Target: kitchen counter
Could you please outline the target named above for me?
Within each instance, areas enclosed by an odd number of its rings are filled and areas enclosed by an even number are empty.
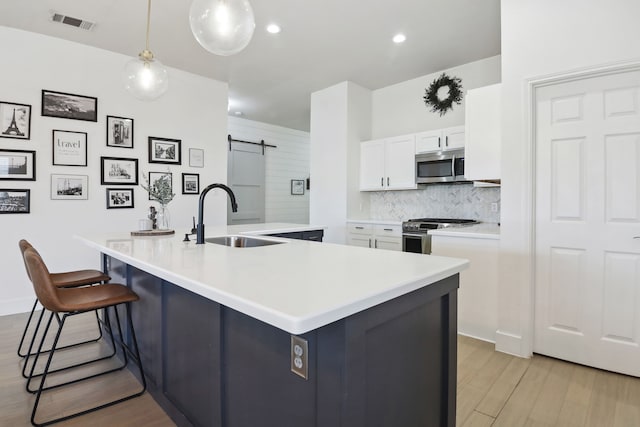
[[[500,228],[498,224],[492,223],[481,223],[475,225],[456,227],[451,227],[433,230],[429,230],[428,234],[436,236],[463,237],[485,239],[491,239],[500,240]]]
[[[283,244],[244,248],[181,241],[184,235],[147,237],[133,237],[126,233],[78,237],[89,246],[103,253],[103,266],[114,282],[127,284],[141,298],[130,305],[149,392],[178,426],[244,427],[248,426],[309,427],[354,427],[395,426],[456,427],[457,307],[458,272],[468,267],[468,260],[377,250],[288,238],[262,237]],[[207,238],[232,234],[317,236],[322,227],[287,224],[263,224],[207,227]]]
[[[374,224],[387,225],[391,225],[400,226],[402,225],[402,221],[394,220],[365,220],[349,219],[345,222],[350,223],[356,223],[369,224],[376,225]]]
[[[268,239],[287,243],[255,248],[236,248],[213,244],[196,245],[194,237],[191,242],[182,242],[185,233],[177,233],[171,236],[145,237],[131,237],[128,233],[77,237],[92,248],[200,295],[293,334],[304,333],[407,293],[457,273],[469,266],[467,260],[441,257],[424,257],[418,254],[370,251],[351,246],[274,238]],[[276,234],[285,232],[318,230],[325,227],[278,223],[206,227],[207,237],[235,234],[259,235]]]

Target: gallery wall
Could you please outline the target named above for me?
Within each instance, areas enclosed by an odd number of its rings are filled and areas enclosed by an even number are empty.
[[[227,84],[169,68],[170,80],[168,92],[156,102],[137,101],[125,91],[121,82],[121,71],[130,57],[70,42],[0,26],[0,39],[11,42],[3,43],[3,54],[0,58],[3,83],[0,90],[0,102],[11,102],[31,105],[31,134],[29,140],[0,138],[0,149],[28,150],[36,153],[36,181],[0,181],[0,188],[29,189],[31,193],[30,214],[0,214],[0,256],[1,274],[0,315],[28,311],[33,301],[33,291],[25,273],[17,244],[19,239],[26,238],[36,246],[52,272],[84,268],[99,268],[99,255],[74,239],[74,235],[119,232],[126,236],[138,227],[138,220],[146,217],[150,206],[157,206],[140,186],[101,186],[100,157],[138,158],[140,173],[171,171],[175,198],[169,205],[172,227],[178,232],[191,227],[191,217],[197,214],[198,195],[182,195],[181,173],[199,174],[200,188],[214,182],[226,182],[227,90]],[[43,89],[82,95],[97,98],[97,122],[74,120],[41,116],[41,93]],[[54,129],[87,133],[87,166],[53,166],[52,161],[52,133]],[[51,174],[69,174],[86,176],[88,181],[88,200],[51,200]],[[148,136],[181,140],[181,165],[148,164]],[[134,118],[134,140],[132,149],[106,146],[106,115]],[[213,192],[208,196],[205,220],[206,225],[226,224],[226,194]],[[106,187],[132,188],[135,207],[124,209],[106,209]],[[189,147],[204,151],[204,168],[189,167]]]

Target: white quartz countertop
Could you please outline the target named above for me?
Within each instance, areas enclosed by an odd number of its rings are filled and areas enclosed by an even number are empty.
[[[396,220],[377,220],[365,219],[361,220],[353,219],[349,219],[348,218],[347,223],[355,223],[370,224],[374,225],[378,224],[383,225],[396,225],[398,226],[402,225],[402,221]]]
[[[197,246],[194,237],[191,242],[182,242],[185,231],[176,230],[176,235],[133,237],[128,233],[75,236],[90,247],[195,293],[293,334],[302,334],[428,285],[459,272],[467,267],[469,262],[463,259],[363,248],[344,245],[268,237],[262,238],[286,243],[261,247],[237,248],[208,243]],[[262,234],[316,230],[324,227],[289,224],[255,224],[257,225],[212,226],[206,227],[206,238],[232,234]]]
[[[467,226],[442,228],[442,229],[429,230],[428,234],[436,236],[465,237],[472,238],[493,239],[500,240],[500,225],[493,223],[481,223],[478,224]]]

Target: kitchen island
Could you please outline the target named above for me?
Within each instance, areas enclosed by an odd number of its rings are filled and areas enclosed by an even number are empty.
[[[458,273],[468,265],[467,260],[369,249],[303,240],[263,237],[280,244],[242,248],[182,241],[182,236],[132,237],[125,233],[78,238],[103,254],[105,269],[115,281],[129,285],[141,298],[131,306],[150,393],[178,425],[241,427],[252,426],[297,427],[324,426],[455,426],[456,358],[456,314]],[[289,224],[263,224],[207,228],[207,237],[230,235],[269,235],[318,231],[318,227]]]

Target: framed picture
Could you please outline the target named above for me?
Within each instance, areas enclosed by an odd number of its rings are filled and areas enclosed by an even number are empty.
[[[204,150],[202,149],[190,148],[189,151],[189,165],[190,167],[194,167],[203,168],[204,166]]]
[[[168,178],[169,185],[171,189],[173,188],[172,183],[172,174],[169,172],[149,172],[149,187],[153,187],[158,179],[165,177],[169,177]],[[150,195],[148,200],[152,200]]]
[[[42,104],[41,115],[45,116],[97,122],[97,98],[60,92],[46,90],[42,90]]]
[[[304,189],[305,181],[303,180],[291,180],[291,195],[304,195]]]
[[[31,109],[31,105],[13,103],[0,101],[0,137],[30,140]]]
[[[51,174],[51,200],[88,200],[88,176],[84,175]]]
[[[0,189],[0,214],[23,213],[30,213],[30,189]]]
[[[106,188],[106,209],[113,209],[134,208],[134,188]]]
[[[132,158],[101,157],[101,185],[138,185],[138,159]]]
[[[18,180],[35,181],[36,176],[35,172],[36,158],[36,151],[20,150],[0,150],[0,180]]]
[[[199,194],[199,174],[182,173],[182,194]]]
[[[149,151],[149,163],[155,163],[172,164],[181,165],[181,140],[153,137],[148,137]]]
[[[106,141],[106,145],[110,147],[133,148],[134,144],[134,119],[114,116],[106,116],[107,137]]]
[[[81,132],[58,130],[53,129],[52,133],[53,155],[52,164],[59,166],[87,166],[87,132]]]

